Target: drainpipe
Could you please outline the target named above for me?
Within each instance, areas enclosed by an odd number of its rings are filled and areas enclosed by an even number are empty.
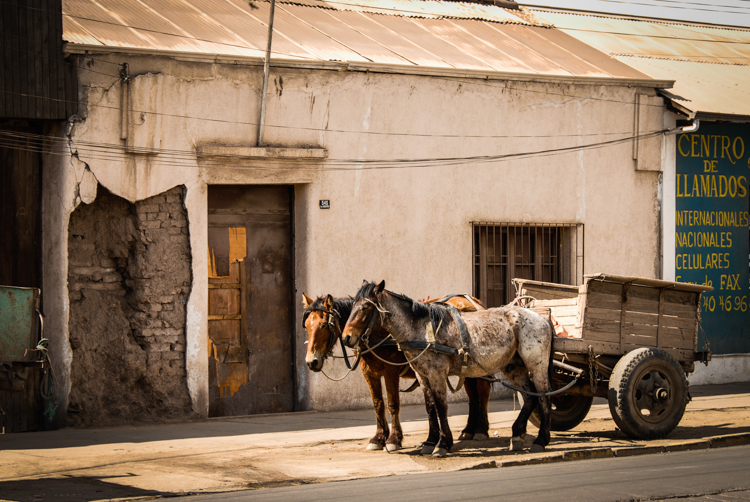
[[[696,132],[699,128],[701,122],[697,119],[692,119],[693,123],[691,125],[680,127],[668,130],[664,135],[667,135],[690,133]]]
[[[275,5],[275,0],[271,0],[270,14],[267,45],[264,67],[264,71],[261,101],[261,107],[257,143],[258,147],[262,146],[262,140],[264,128],[268,81],[270,66],[270,58],[272,42],[273,25]]]
[[[664,274],[664,251],[663,247],[664,239],[663,234],[664,230],[663,207],[664,202],[663,183],[663,172],[659,179],[659,216],[658,241],[659,257],[657,266],[659,271],[659,277],[663,278]],[[700,124],[700,120],[691,117],[692,124],[685,126],[674,128],[666,131],[664,136],[698,132]]]

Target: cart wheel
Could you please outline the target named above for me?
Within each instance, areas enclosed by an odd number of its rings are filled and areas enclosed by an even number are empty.
[[[616,364],[610,379],[608,400],[612,417],[619,428],[628,436],[640,439],[658,439],[666,436],[674,430],[683,416],[688,400],[688,383],[684,372],[677,361],[666,351],[656,348],[638,348],[624,355]]]
[[[583,421],[587,415],[591,407],[593,401],[593,397],[575,394],[562,394],[551,397],[551,425],[550,430],[558,432],[571,430]],[[541,422],[538,410],[534,409],[529,419],[532,424],[539,429]],[[519,393],[519,400],[523,402],[523,395]]]

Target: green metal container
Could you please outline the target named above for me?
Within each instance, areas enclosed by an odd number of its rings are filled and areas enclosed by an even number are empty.
[[[39,306],[40,290],[36,288],[25,288],[5,286],[0,286],[0,362],[13,362],[32,361],[38,358],[37,353],[31,351],[24,355],[27,349],[35,349],[39,340]]]

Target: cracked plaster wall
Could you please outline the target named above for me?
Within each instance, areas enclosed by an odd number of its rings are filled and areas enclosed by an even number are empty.
[[[635,93],[653,97],[655,91],[612,85],[464,80],[404,75],[272,68],[264,139],[269,146],[325,148],[330,159],[351,159],[344,170],[321,172],[279,168],[267,161],[248,159],[199,159],[192,152],[199,146],[255,147],[262,69],[254,64],[218,64],[159,57],[104,54],[90,58],[79,56],[79,65],[97,72],[81,71],[81,120],[70,129],[71,144],[84,168],[71,158],[65,162],[58,214],[64,222],[78,198],[85,202],[89,173],[107,190],[133,203],[181,185],[185,186],[192,258],[192,292],[187,307],[186,371],[193,408],[200,413],[207,411],[207,287],[206,184],[295,183],[295,247],[296,295],[353,294],[363,279],[386,279],[389,288],[418,298],[471,290],[471,221],[584,223],[586,252],[585,271],[652,277],[660,275],[653,256],[658,255],[658,205],[660,144],[644,145],[642,158],[634,162],[631,142],[555,155],[396,170],[371,170],[356,160],[493,156],[581,145],[632,133]],[[369,406],[369,395],[359,374],[338,384],[308,372],[304,364],[304,330],[297,328],[298,401],[301,408],[334,409]],[[123,145],[129,151],[106,156],[82,144]],[[130,85],[121,85],[111,63],[129,63]],[[647,113],[641,116],[643,130],[661,129],[661,115]],[[120,108],[123,91],[128,93],[132,112],[123,119]],[[331,200],[331,210],[318,210],[319,199]],[[407,395],[405,402],[421,402],[420,396]],[[639,164],[655,171],[637,171]]]
[[[185,337],[186,305],[191,286],[189,241],[186,216],[183,204],[184,190],[178,187],[133,204],[102,189],[91,203],[79,205],[70,218],[68,246],[68,285],[70,304],[69,334],[72,352],[71,383],[67,420],[70,425],[117,425],[135,422],[189,417],[191,413],[185,370]]]

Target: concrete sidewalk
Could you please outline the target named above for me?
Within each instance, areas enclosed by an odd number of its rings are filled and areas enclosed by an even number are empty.
[[[750,443],[750,383],[690,388],[693,398],[679,427],[665,440],[647,442],[630,440],[616,429],[605,400],[596,400],[587,420],[571,431],[553,434],[551,446],[542,454],[507,452],[511,425],[517,415],[512,400],[497,400],[490,403],[491,438],[486,441],[458,441],[447,459],[435,459],[418,456],[418,447],[427,434],[424,406],[407,406],[401,411],[405,435],[404,450],[397,453],[363,451],[375,429],[372,409],[340,412],[311,412],[214,419],[196,422],[89,429],[64,429],[56,431],[0,435],[0,500],[21,501],[69,501],[147,498],[271,486],[433,471],[504,466],[605,456],[626,455]],[[455,404],[450,406],[452,429],[456,435],[466,422],[467,405]],[[529,445],[537,429],[530,425]]]

